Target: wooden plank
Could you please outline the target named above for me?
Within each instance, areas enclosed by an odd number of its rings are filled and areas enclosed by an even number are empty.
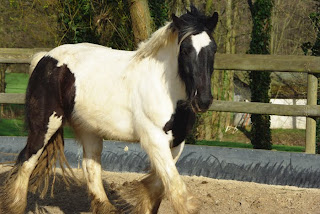
[[[259,114],[279,115],[284,116],[306,116],[313,117],[320,116],[320,106],[296,105],[269,104],[269,103],[246,102],[238,102],[228,101],[214,100],[209,110],[213,111],[230,112],[242,113]]]
[[[259,55],[237,54],[216,54],[215,63],[214,69],[219,70],[232,70],[255,71],[272,71],[291,72],[320,73],[320,57],[310,56],[302,56],[264,55]]]
[[[32,49],[22,48],[0,48],[0,63],[21,64],[29,64],[32,57],[35,53],[43,51],[48,51],[52,49],[48,48],[36,48]]]
[[[216,54],[215,63],[214,69],[219,70],[233,70],[256,71],[271,71],[294,72],[320,73],[320,57],[310,56],[303,56],[263,55],[235,54]],[[33,49],[19,48],[0,48],[0,63],[29,63],[32,56],[36,53],[42,51],[48,51],[52,48],[37,48]]]
[[[24,104],[25,102],[25,94],[11,93],[0,93],[0,103],[5,104]]]
[[[0,53],[13,54],[32,54],[43,51],[48,51],[52,49],[53,48],[0,48]]]
[[[311,106],[305,105],[290,105],[272,104],[266,103],[244,102],[222,101],[218,100],[214,100],[209,110],[213,111],[230,112],[240,113],[261,114],[279,115],[286,116],[304,116],[315,117],[320,116],[320,106],[314,105],[316,106],[310,105]],[[4,93],[0,93],[0,103],[4,103],[23,104],[25,103],[25,94]]]
[[[304,152],[311,154],[315,154],[316,150],[316,122],[315,118],[311,117],[307,117],[306,122],[306,151]],[[318,79],[315,75],[311,74],[308,74],[308,86],[307,101],[307,105],[312,106],[316,106],[317,104],[317,95],[318,83]]]

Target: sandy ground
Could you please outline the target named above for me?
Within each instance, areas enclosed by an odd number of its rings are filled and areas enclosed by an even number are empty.
[[[187,183],[188,187],[201,201],[201,214],[214,213],[219,213],[223,214],[230,213],[297,213],[320,213],[320,189],[309,189],[285,186],[278,186],[259,184],[255,183],[224,180],[211,179],[203,177],[189,176],[183,176],[184,181]],[[72,213],[76,214],[89,213],[90,207],[90,202],[87,194],[85,185],[79,186],[73,185],[68,191],[65,185],[62,181],[55,184],[54,195],[54,199],[48,196],[44,199],[40,199],[38,195],[28,194],[27,214],[36,213]],[[103,179],[116,188],[121,186],[125,182],[141,178],[142,174],[132,173],[125,173],[103,172]],[[168,214],[175,213],[172,208],[169,202],[165,199],[162,203],[159,212],[161,214]],[[2,183],[10,167],[0,165],[0,182]],[[75,170],[77,177],[82,178],[82,170]],[[105,189],[108,185],[106,182]]]

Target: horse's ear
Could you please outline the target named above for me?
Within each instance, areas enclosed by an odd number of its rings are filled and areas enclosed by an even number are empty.
[[[218,22],[218,14],[219,13],[215,12],[214,13],[211,17],[206,20],[205,26],[212,32],[215,28]]]
[[[179,30],[181,29],[184,24],[184,21],[178,17],[174,14],[171,15],[173,21],[174,27]]]
[[[191,14],[196,15],[200,14],[199,13],[198,9],[192,4],[190,5],[191,13]]]

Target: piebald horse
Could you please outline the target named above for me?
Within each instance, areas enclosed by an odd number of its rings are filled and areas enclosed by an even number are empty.
[[[61,167],[67,165],[63,151],[63,127],[67,122],[72,127],[79,142],[83,147],[83,159],[82,166],[92,200],[91,207],[93,213],[117,213],[121,212],[110,202],[105,192],[101,177],[101,152],[104,137],[126,141],[138,141],[149,156],[151,168],[150,173],[143,179],[132,193],[137,202],[134,206],[132,212],[141,214],[156,213],[164,196],[168,197],[177,213],[197,213],[199,204],[179,175],[175,165],[184,147],[184,140],[195,121],[195,113],[207,111],[212,102],[211,79],[217,46],[211,35],[218,22],[218,15],[216,11],[210,18],[202,14],[194,7],[180,18],[172,14],[172,21],[156,31],[148,40],[140,44],[136,51],[122,51],[87,43],[62,45],[46,53],[39,54],[31,63],[32,72],[26,92],[26,123],[28,130],[27,144],[20,154],[5,184],[0,190],[0,213],[13,214],[23,214],[26,207],[28,188],[35,189],[40,185],[44,186],[43,196],[48,188],[48,176],[54,167],[56,159],[60,160]]]

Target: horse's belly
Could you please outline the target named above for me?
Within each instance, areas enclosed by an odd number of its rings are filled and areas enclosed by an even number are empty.
[[[73,119],[73,123],[83,131],[88,131],[108,139],[118,140],[135,141],[137,140],[137,138],[134,131],[132,118],[131,113],[127,111],[120,108],[112,109],[105,108],[104,110],[98,110],[94,108],[77,106],[76,104]]]

